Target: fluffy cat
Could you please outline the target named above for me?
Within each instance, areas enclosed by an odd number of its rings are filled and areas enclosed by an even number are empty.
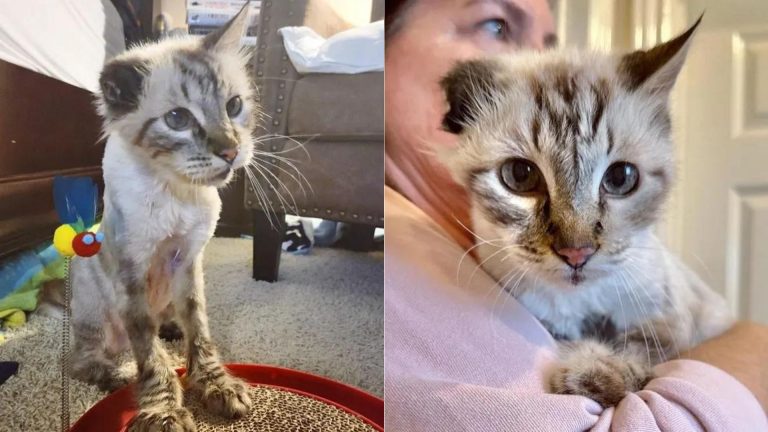
[[[549,380],[554,393],[586,395],[608,407],[617,404],[627,392],[640,389],[652,376],[651,366],[701,341],[721,333],[733,323],[725,303],[658,240],[653,230],[675,175],[668,98],[684,60],[698,22],[683,35],[651,49],[618,56],[574,51],[525,53],[460,63],[441,81],[450,106],[443,123],[445,129],[459,136],[459,146],[443,156],[455,179],[470,192],[472,228],[477,238],[476,251],[480,264],[537,317],[560,343],[560,359]]]
[[[195,431],[191,415],[182,405],[182,386],[157,336],[161,323],[175,315],[183,330],[187,348],[187,386],[200,393],[206,408],[229,419],[247,414],[251,404],[244,384],[223,369],[209,333],[204,295],[203,250],[213,234],[222,205],[216,188],[227,184],[235,170],[249,164],[253,149],[252,134],[260,114],[239,42],[247,25],[248,4],[226,26],[202,39],[176,38],[134,48],[108,62],[101,73],[98,106],[108,138],[103,161],[105,186],[102,230],[105,235],[100,253],[91,258],[72,261],[73,295],[72,305],[74,342],[72,375],[110,390],[126,383],[126,378],[117,372],[114,355],[131,347],[138,369],[137,395],[139,411],[130,424],[130,430]]]

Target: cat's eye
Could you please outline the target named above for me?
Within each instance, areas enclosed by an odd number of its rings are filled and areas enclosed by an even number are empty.
[[[604,175],[601,186],[606,193],[616,196],[626,196],[635,190],[639,182],[639,172],[636,166],[627,162],[618,162],[611,165],[607,170]]]
[[[188,129],[192,124],[192,116],[190,112],[186,109],[182,108],[175,108],[164,115],[164,120],[167,125],[172,129],[178,131]]]
[[[542,174],[538,168],[533,162],[519,158],[516,158],[505,161],[501,166],[500,171],[500,177],[505,186],[515,193],[520,194],[527,194],[542,191],[544,186]]]
[[[227,113],[230,118],[235,117],[241,113],[242,109],[242,100],[239,96],[235,96],[230,99],[227,103],[226,107]]]
[[[478,24],[478,29],[486,33],[490,36],[496,39],[503,40],[507,39],[510,30],[509,26],[505,20],[498,18],[485,20]]]

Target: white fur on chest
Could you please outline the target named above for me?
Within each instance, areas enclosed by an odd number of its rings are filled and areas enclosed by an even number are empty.
[[[190,248],[202,247],[213,234],[221,207],[221,200],[215,187],[192,186],[180,185],[159,177],[158,173],[152,172],[125,147],[130,145],[114,135],[108,141],[103,162],[106,187],[105,194],[105,217],[113,222],[121,225],[119,228],[127,238],[123,239],[133,252],[149,257],[156,246],[171,238],[183,238],[182,247],[186,244],[185,256],[195,255],[198,251]],[[119,208],[120,215],[112,207],[114,206]]]

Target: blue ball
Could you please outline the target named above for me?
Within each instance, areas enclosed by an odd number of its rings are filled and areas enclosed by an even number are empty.
[[[102,243],[104,239],[104,233],[102,232],[98,232],[94,235],[96,236],[96,240],[98,243]]]
[[[91,245],[94,241],[94,236],[91,234],[85,234],[82,239],[83,243],[87,245]]]

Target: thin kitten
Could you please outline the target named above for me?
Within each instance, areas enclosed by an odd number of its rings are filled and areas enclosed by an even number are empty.
[[[102,250],[93,259],[73,259],[73,332],[75,337],[72,371],[76,377],[110,390],[126,383],[126,377],[119,375],[113,356],[131,346],[138,368],[137,392],[139,411],[129,430],[195,431],[191,415],[182,405],[182,386],[158,337],[158,329],[165,319],[175,315],[182,325],[187,345],[187,385],[201,394],[206,408],[229,419],[247,414],[251,404],[244,384],[223,369],[210,336],[205,307],[203,272],[203,250],[213,234],[222,205],[216,188],[227,184],[235,170],[249,164],[253,148],[252,135],[259,114],[240,41],[247,25],[248,4],[224,28],[201,39],[179,37],[132,49],[106,64],[100,78],[99,110],[105,121],[104,131],[108,136],[103,163],[105,185]]]
[[[550,380],[553,392],[586,395],[606,406],[616,405],[627,392],[640,389],[652,376],[650,366],[726,329],[733,322],[724,301],[668,251],[655,235],[653,225],[658,219],[675,174],[668,100],[697,24],[675,39],[647,51],[639,51],[619,57],[581,52],[526,53],[461,63],[442,81],[450,107],[444,119],[444,129],[459,135],[460,146],[444,157],[455,178],[470,191],[477,254],[482,266],[535,315],[562,345],[560,361]]]

